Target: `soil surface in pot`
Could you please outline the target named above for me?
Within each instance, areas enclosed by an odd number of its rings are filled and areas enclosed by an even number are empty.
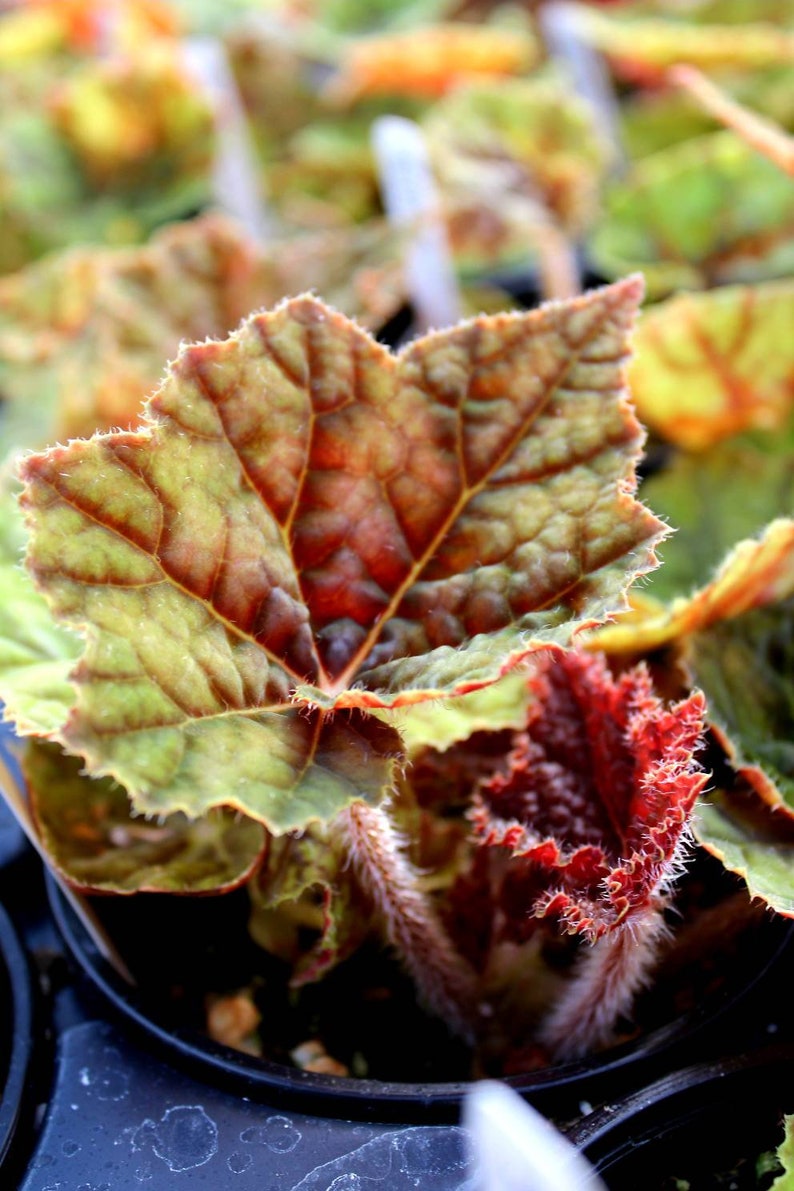
[[[376,945],[367,946],[332,971],[321,983],[290,989],[290,967],[255,946],[247,931],[249,904],[245,890],[218,897],[186,898],[157,895],[94,899],[93,905],[138,983],[134,995],[143,1012],[166,1028],[207,1030],[208,1009],[217,999],[244,991],[259,1011],[260,1022],[241,1048],[280,1064],[295,1065],[294,1052],[306,1042],[319,1043],[320,1065],[308,1069],[392,1082],[456,1082],[484,1076],[502,1077],[545,1068],[552,1061],[530,1037],[516,1038],[506,1026],[508,1013],[476,1051],[450,1036],[443,1022],[429,1016],[417,1005],[412,984],[392,956]],[[704,853],[688,868],[671,914],[672,940],[661,957],[650,987],[637,998],[631,1019],[618,1024],[615,1047],[644,1047],[658,1035],[708,1023],[762,972],[782,937],[768,911],[748,898],[742,883]],[[564,977],[575,958],[570,945],[555,940],[546,947],[546,961]],[[334,1067],[323,1067],[323,1055],[333,1061]]]

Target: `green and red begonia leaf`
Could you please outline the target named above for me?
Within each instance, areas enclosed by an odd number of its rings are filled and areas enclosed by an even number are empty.
[[[480,844],[507,849],[512,859],[504,887],[520,933],[526,930],[527,916],[556,918],[565,931],[593,941],[659,901],[676,872],[675,858],[697,798],[708,777],[695,758],[702,737],[705,701],[700,691],[668,709],[654,693],[648,670],[641,665],[613,679],[602,656],[567,650],[543,658],[531,680],[537,699],[531,706],[526,731],[516,735],[507,773],[499,773],[479,787],[471,817]],[[523,887],[525,898],[517,903],[517,891]]]
[[[263,851],[266,836],[262,824],[228,810],[218,809],[194,821],[179,813],[150,821],[131,815],[127,793],[111,779],[87,780],[78,758],[64,757],[59,746],[33,740],[28,741],[22,764],[29,798],[42,845],[54,867],[74,887],[85,891],[122,894],[153,892],[189,894],[216,893],[237,887],[249,878]]]
[[[25,458],[23,502],[32,532],[28,563],[57,618],[85,633],[85,652],[73,674],[78,702],[57,739],[96,776],[113,776],[129,791],[136,811],[196,816],[217,805],[236,807],[278,833],[330,818],[356,798],[376,803],[392,786],[403,747],[395,729],[366,712],[463,694],[493,683],[537,648],[562,644],[622,606],[629,581],[652,567],[663,526],[631,495],[642,434],[623,389],[628,337],[642,289],[637,278],[526,314],[480,318],[414,342],[396,357],[318,300],[304,296],[249,319],[227,340],[182,349],[137,431],[100,435]]]

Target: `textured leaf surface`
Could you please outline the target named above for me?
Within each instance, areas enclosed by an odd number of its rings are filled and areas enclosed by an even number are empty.
[[[633,279],[567,304],[550,305],[536,312],[474,321],[413,343],[396,359],[350,322],[308,297],[251,318],[227,341],[184,348],[150,406],[150,419],[137,431],[79,440],[25,460],[26,505],[34,532],[29,562],[58,617],[87,629],[86,652],[75,674],[80,703],[60,739],[98,774],[113,774],[131,792],[138,809],[197,814],[218,803],[236,806],[280,831],[331,815],[355,798],[377,800],[391,784],[399,740],[395,730],[358,710],[464,694],[494,681],[536,647],[563,640],[621,604],[628,579],[651,565],[661,525],[629,494],[642,432],[626,405],[622,385],[626,340],[641,287]]]
[[[794,521],[781,519],[770,524],[759,538],[742,541],[730,552],[711,581],[688,596],[674,599],[668,607],[657,609],[651,605],[643,614],[635,613],[624,621],[596,630],[589,640],[590,647],[610,652],[644,652],[679,639],[685,639],[713,628],[722,633],[721,623],[739,617],[753,609],[776,603],[794,591]]]
[[[402,300],[394,240],[375,233],[339,232],[336,237],[312,236],[262,249],[230,221],[214,213],[164,230],[144,247],[121,249],[76,249],[51,257],[0,281],[0,391],[7,402],[0,425],[0,454],[135,423],[142,413],[143,402],[161,380],[167,361],[176,355],[181,342],[221,336],[233,330],[249,311],[277,302],[285,293],[303,292],[313,271],[314,282],[352,317],[380,324]]]
[[[160,892],[192,894],[223,891],[245,882],[263,851],[265,835],[262,825],[230,811],[216,810],[194,822],[176,814],[153,822],[131,817],[127,793],[110,779],[94,780],[82,776],[80,760],[64,757],[59,747],[29,741],[23,766],[28,789],[40,836],[51,861],[70,883],[84,890],[113,893]]]
[[[630,369],[630,386],[641,420],[666,439],[688,449],[698,450],[745,430],[777,430],[789,419],[794,405],[794,343],[789,332],[794,320],[794,282],[789,280],[749,286],[722,287],[703,293],[680,294],[647,310],[640,321],[635,340],[635,353]]]
[[[507,849],[512,857],[505,886],[521,932],[526,930],[526,915],[557,918],[566,933],[579,933],[592,942],[653,905],[674,874],[673,857],[706,777],[695,759],[703,731],[704,697],[698,692],[669,709],[655,696],[647,669],[638,667],[613,680],[602,658],[569,651],[545,658],[531,679],[536,701],[531,705],[525,732],[516,734],[507,772],[480,786],[472,816],[477,837],[483,845]]]
[[[624,180],[614,184],[605,197],[605,213],[588,246],[595,267],[609,278],[634,269],[643,269],[650,297],[662,297],[678,289],[698,289],[720,284],[760,281],[788,275],[794,268],[794,181],[729,132],[719,132],[665,149],[636,163]]]

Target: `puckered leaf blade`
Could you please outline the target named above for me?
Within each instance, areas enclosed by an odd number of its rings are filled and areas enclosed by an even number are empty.
[[[214,805],[232,805],[281,832],[333,814],[359,796],[373,802],[392,785],[399,738],[393,729],[358,710],[460,695],[495,681],[533,649],[563,640],[621,605],[628,581],[651,566],[662,526],[633,496],[633,469],[643,438],[622,390],[628,338],[642,283],[629,281],[528,314],[480,318],[416,342],[395,358],[351,322],[310,297],[295,299],[246,321],[230,339],[184,348],[154,398],[139,431],[99,435],[25,459],[23,500],[33,532],[28,562],[57,616],[86,634],[86,651],[74,673],[78,705],[57,738],[100,776],[114,776],[131,792],[137,810],[199,814]]]

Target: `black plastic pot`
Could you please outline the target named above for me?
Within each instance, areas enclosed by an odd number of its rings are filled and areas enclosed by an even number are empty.
[[[755,1161],[759,1155],[775,1150],[783,1138],[783,1115],[794,1112],[794,1046],[790,1043],[694,1065],[677,1071],[619,1101],[607,1103],[567,1131],[570,1140],[587,1156],[611,1191],[670,1191],[679,1179],[693,1191],[711,1191],[716,1187],[756,1188]]]
[[[468,1077],[429,1082],[346,1078],[300,1071],[285,1064],[254,1058],[208,1040],[183,1005],[170,1008],[159,999],[157,991],[130,987],[104,959],[52,881],[49,890],[52,912],[69,950],[92,985],[101,990],[118,1019],[133,1027],[173,1063],[236,1093],[334,1117],[350,1116],[361,1121],[457,1122],[461,1101],[469,1084]],[[759,920],[739,940],[734,950],[709,972],[698,958],[698,971],[704,978],[702,987],[689,994],[691,1004],[666,1020],[630,1041],[584,1060],[509,1077],[506,1081],[544,1112],[562,1122],[580,1116],[582,1100],[592,1103],[641,1087],[693,1056],[720,1054],[736,1049],[743,1039],[742,1008],[754,987],[763,1004],[763,975],[784,957],[792,934],[788,921],[770,916]],[[176,966],[189,960],[207,932],[213,908],[206,899],[139,897],[99,900],[99,907],[107,901],[123,954],[130,955],[122,940],[136,937],[153,956],[167,956]],[[212,954],[209,961],[216,966],[234,962],[221,951]],[[230,953],[236,940],[227,937]],[[756,1009],[748,1018],[757,1020]]]
[[[35,1047],[34,1028],[36,1013],[34,984],[27,958],[12,922],[4,909],[0,908],[0,1088],[0,1185],[10,1188],[15,1185],[13,1179],[21,1161],[21,1149],[24,1145],[34,1106],[32,1067]]]

